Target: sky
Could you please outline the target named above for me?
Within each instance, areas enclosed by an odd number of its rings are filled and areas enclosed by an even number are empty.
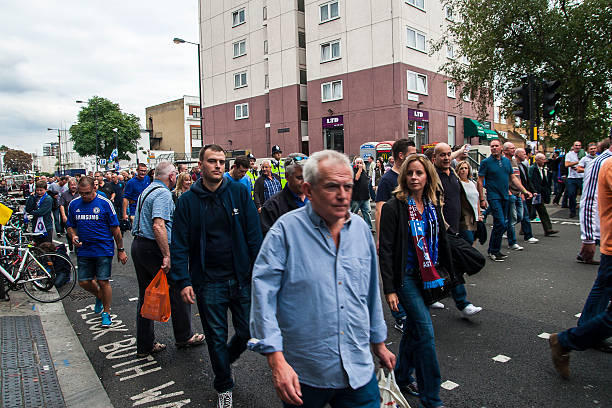
[[[95,95],[106,98],[118,104],[123,112],[135,114],[144,126],[145,107],[181,98],[184,94],[198,96],[197,46],[188,44],[174,44],[171,39],[178,37],[198,43],[198,0],[122,0],[87,1],[63,0],[2,0],[0,18],[0,145],[41,154],[43,144],[57,140],[57,133],[46,128],[68,128],[76,122],[79,109],[76,100],[87,100]]]

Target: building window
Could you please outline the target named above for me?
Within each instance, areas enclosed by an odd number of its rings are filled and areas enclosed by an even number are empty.
[[[268,40],[264,40],[264,51],[263,49],[264,54],[268,54]]]
[[[307,121],[308,119],[308,106],[306,105],[301,105],[300,108],[300,119],[303,121]]]
[[[246,22],[245,15],[245,8],[232,12],[232,26],[235,27],[242,24]]]
[[[464,54],[461,58],[461,62],[464,64],[469,65],[469,61],[467,56],[465,55]]]
[[[454,59],[455,55],[454,54],[454,46],[451,44],[447,44],[446,48],[447,50],[447,57],[451,59]]]
[[[233,43],[233,56],[234,58],[246,55],[246,39]]]
[[[426,37],[425,33],[416,30],[410,27],[407,27],[407,46],[422,52],[426,52]]]
[[[446,19],[450,21],[454,21],[453,12],[453,11],[452,7],[448,6],[446,6],[445,9],[445,15]]]
[[[266,21],[267,19],[267,6],[263,6],[263,20]]]
[[[269,74],[265,74],[264,77],[264,88],[267,89],[269,88]]]
[[[247,73],[245,72],[242,72],[234,74],[234,87],[237,88],[246,87],[247,85]]]
[[[333,82],[322,83],[321,88],[322,98],[322,102],[326,102],[330,101],[339,100],[343,98],[342,93],[342,80],[332,81]]]
[[[447,96],[451,98],[456,98],[456,89],[455,84],[449,81],[446,83],[447,87]]]
[[[200,107],[196,106],[190,106],[189,109],[190,115],[194,118],[199,118],[200,116]]]
[[[302,31],[298,31],[298,44],[299,48],[306,48],[306,41],[305,32]]]
[[[469,94],[470,93],[465,93],[462,95],[462,99],[466,102],[471,102],[471,98]]]
[[[305,85],[307,85],[307,71],[304,69],[300,69],[300,84]]]
[[[422,10],[424,10],[424,1],[426,0],[406,0],[406,3],[411,5]]]
[[[410,71],[407,71],[407,90],[411,92],[427,95],[427,76],[425,75]]]
[[[456,117],[454,116],[448,116],[448,144],[453,147],[456,143]]]
[[[305,7],[304,0],[298,0],[297,3],[297,10],[301,12],[303,12],[305,11]]]
[[[201,128],[199,127],[191,127],[190,129],[191,139],[194,140],[201,140],[202,138],[201,132]]]
[[[334,60],[341,58],[340,40],[336,40],[328,43],[321,44],[321,62],[326,62]]]
[[[327,3],[320,6],[320,23],[322,23],[339,18],[339,12],[338,1],[334,1]]]
[[[244,104],[239,104],[235,105],[235,120],[237,120],[244,119],[249,117],[248,104],[249,103],[242,103]]]

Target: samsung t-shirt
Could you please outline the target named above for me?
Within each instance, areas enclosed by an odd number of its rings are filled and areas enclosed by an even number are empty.
[[[126,184],[124,191],[123,197],[130,200],[135,201],[129,205],[128,212],[129,215],[134,215],[136,208],[136,202],[138,198],[142,192],[150,183],[150,178],[146,175],[142,180],[135,177],[129,180]]]
[[[479,176],[484,177],[487,194],[487,199],[499,199],[508,200],[509,194],[509,179],[513,172],[512,166],[510,160],[502,156],[499,160],[494,158],[493,156],[490,156],[482,161],[480,165]]]
[[[71,201],[69,205],[67,227],[75,228],[82,246],[77,249],[77,256],[89,257],[114,256],[114,251],[113,236],[111,231],[111,227],[118,226],[119,224],[112,201],[97,194],[92,201],[87,203],[83,201],[82,197],[78,197]]]

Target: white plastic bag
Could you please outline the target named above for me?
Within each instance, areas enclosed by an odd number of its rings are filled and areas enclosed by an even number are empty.
[[[410,408],[410,406],[401,392],[395,380],[394,372],[392,370],[387,377],[384,372],[384,371],[381,367],[377,373],[377,377],[381,400],[380,408]]]
[[[48,236],[47,235],[47,230],[42,216],[38,218],[33,232],[36,234],[40,234],[44,237]]]

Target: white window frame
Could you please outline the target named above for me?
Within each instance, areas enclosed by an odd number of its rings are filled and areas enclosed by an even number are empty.
[[[268,40],[264,40],[263,47],[263,51],[264,55],[267,55],[268,53]]]
[[[246,39],[242,39],[232,44],[233,48],[233,58],[238,58],[247,54],[247,52]],[[240,51],[241,45],[242,44],[244,44],[244,51],[242,52]],[[238,46],[238,53],[236,53],[236,46]]]
[[[407,70],[407,90],[413,93],[421,94],[424,95],[428,95],[428,79],[427,75],[412,71]],[[425,83],[425,89],[424,91],[419,89],[419,78],[423,79],[424,77]],[[414,76],[416,87],[411,89],[410,84],[410,76]]]
[[[448,115],[447,118],[447,140],[448,144],[452,146],[456,144],[457,131],[456,120],[456,116],[452,115]],[[451,142],[450,138],[451,128],[452,130],[452,136],[453,140]]]
[[[240,72],[234,73],[234,89],[237,89],[242,88],[248,86],[248,80],[247,73],[246,71],[242,71]],[[237,87],[236,84],[236,80],[238,76],[239,81],[239,85]]]
[[[341,59],[342,56],[341,43],[340,39],[336,39],[338,40],[334,40],[324,43],[323,42],[320,46],[321,58],[321,63],[323,63]],[[330,49],[329,54],[330,58],[328,59],[324,59],[324,54],[323,50],[327,45]],[[333,55],[333,46],[334,44],[338,44],[338,54],[335,58]]]
[[[331,1],[319,5],[319,24],[321,24],[338,19],[340,18],[339,9],[339,1],[337,0],[333,0],[335,1]],[[338,9],[338,15],[334,17],[331,17],[331,5],[333,4],[335,3]],[[327,19],[323,19],[323,15],[322,10],[325,6],[327,9],[328,18]]]
[[[242,8],[232,12],[232,27],[236,27],[246,22],[246,12],[245,8]],[[241,22],[240,20],[240,16],[241,14],[243,18]]]
[[[243,103],[241,104],[236,104],[234,108],[235,116],[235,120],[240,120],[249,118],[249,108],[248,103]],[[238,112],[238,107],[240,111],[240,113],[238,113]],[[246,115],[244,114],[245,110],[246,108]]]
[[[456,97],[456,87],[454,83],[450,81],[447,81],[446,83],[447,93],[447,97],[455,99]]]
[[[321,101],[323,102],[327,102],[344,99],[343,98],[343,85],[342,80],[336,80],[334,81],[327,82],[321,84]],[[335,98],[333,94],[334,88],[334,84],[339,84],[340,88],[340,95],[336,97]],[[330,88],[330,98],[325,98],[324,88],[327,86],[331,87]]]
[[[405,3],[422,11],[425,11],[425,0],[405,0]],[[417,4],[421,2],[424,3],[421,5]]]
[[[455,59],[455,52],[454,45],[449,43],[446,46],[446,50],[447,58],[451,59]]]
[[[454,13],[452,7],[448,6],[446,6],[445,9],[445,19],[449,21],[454,21]]]
[[[412,27],[406,25],[406,36],[407,34],[406,41],[407,47],[427,54],[427,35],[423,32]],[[419,36],[423,37],[423,49],[418,47],[418,38]],[[410,44],[410,32],[412,32],[414,36],[414,45]]]

